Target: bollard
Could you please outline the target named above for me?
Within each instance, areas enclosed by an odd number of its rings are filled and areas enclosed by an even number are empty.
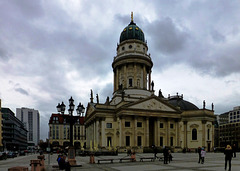
[[[42,169],[41,164],[41,160],[37,159],[38,160],[32,160],[30,161],[31,171],[41,171]]]
[[[95,163],[94,154],[92,152],[90,155],[90,164],[94,164]]]
[[[8,171],[28,171],[28,167],[16,166],[18,167],[14,167],[8,168]]]
[[[134,151],[132,154],[131,152],[131,157],[132,161],[136,161],[136,155]]]
[[[42,167],[45,167],[45,162],[44,164],[45,156],[43,155],[41,155],[37,157],[40,161]]]

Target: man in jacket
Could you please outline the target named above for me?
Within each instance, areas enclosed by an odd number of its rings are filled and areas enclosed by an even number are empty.
[[[227,168],[227,162],[229,162],[229,171],[231,171],[231,162],[233,154],[232,147],[229,145],[228,144],[224,152],[225,156],[225,171]]]

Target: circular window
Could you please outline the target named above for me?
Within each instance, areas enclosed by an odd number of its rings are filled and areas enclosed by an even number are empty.
[[[125,47],[122,47],[122,50],[125,50]]]
[[[132,47],[132,45],[129,45],[129,49],[133,48]]]

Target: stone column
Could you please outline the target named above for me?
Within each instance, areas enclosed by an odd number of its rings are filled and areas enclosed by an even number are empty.
[[[115,86],[116,90],[118,90],[119,82],[119,70],[117,66],[116,71],[116,79]]]
[[[125,118],[120,119],[122,120],[121,125],[121,133],[120,131],[121,137],[121,145],[123,146],[127,145],[124,143],[125,139],[125,132],[124,134],[125,126]]]
[[[211,143],[212,141],[212,147],[214,147],[214,139],[215,141],[214,136],[214,121],[213,121],[211,126],[212,132],[212,138]]]
[[[122,132],[121,119],[119,116],[117,119],[118,124],[119,136],[118,142],[119,140],[118,145],[120,148],[122,146],[121,142],[122,136]]]
[[[99,119],[97,119],[96,124],[96,142],[97,146],[96,144],[97,148],[99,144],[99,130],[98,132],[99,128]]]
[[[101,122],[101,133],[102,141],[101,139],[102,143],[102,146],[105,147],[107,146],[106,142],[105,131],[105,120],[104,118]]]
[[[146,83],[147,85],[146,80],[146,76],[147,78],[146,73],[146,66],[144,64],[143,69],[143,79],[142,77],[143,81],[143,89],[147,89]]]
[[[206,145],[205,141],[206,143],[206,128],[205,130],[206,124],[206,120],[202,120],[202,146],[205,146]]]
[[[133,87],[137,87],[137,70],[136,63],[134,63],[134,76],[133,83]]]
[[[170,122],[167,118],[167,124],[166,128],[167,136],[167,146],[170,146],[170,140],[169,142],[170,138]]]
[[[187,140],[187,122],[189,121],[183,121],[184,127],[184,148],[187,148],[188,147]]]
[[[145,143],[147,143],[144,145],[148,147],[149,145],[149,119],[147,116],[146,121],[146,125],[145,123],[146,127],[146,139]]]
[[[93,121],[93,142],[97,141],[96,140],[96,123],[97,122]]]
[[[149,69],[149,75],[148,86],[149,92],[151,89],[151,69]]]
[[[134,140],[134,146],[137,146],[137,116],[135,116],[134,119],[134,136],[133,134]]]
[[[155,129],[156,127],[155,132],[155,146],[160,146],[160,141],[159,143],[160,139],[159,135],[159,131],[160,127],[159,129],[160,124],[159,119],[158,117],[157,120],[155,122]]]
[[[177,118],[176,123],[176,146],[180,146],[180,130],[179,125],[179,121]]]
[[[124,65],[124,87],[122,88],[127,88],[127,67],[128,66]]]
[[[117,80],[116,77],[116,68],[113,70],[114,74],[114,82],[113,80],[114,86],[114,92],[115,92],[117,87],[116,80]]]

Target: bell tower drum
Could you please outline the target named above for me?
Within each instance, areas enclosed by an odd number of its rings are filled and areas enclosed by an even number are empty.
[[[143,31],[134,23],[133,18],[133,14],[131,14],[131,21],[129,25],[122,30],[120,37],[120,41],[117,47],[117,56],[115,56],[112,64],[114,75],[114,93],[112,94],[116,94],[123,89],[126,95],[133,95],[137,97],[145,97],[149,96],[153,93],[153,89],[151,86],[151,72],[153,64],[151,59],[150,54],[147,54],[148,50],[147,44],[145,40]]]

